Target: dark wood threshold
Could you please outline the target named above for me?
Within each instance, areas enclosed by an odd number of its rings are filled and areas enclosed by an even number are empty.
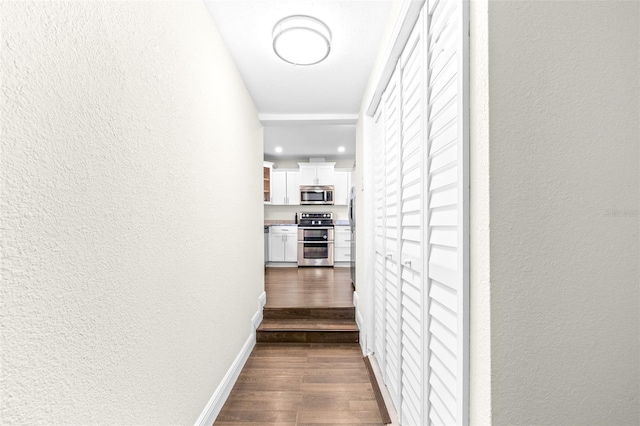
[[[377,380],[372,367],[369,357],[365,356],[364,358],[364,362],[369,375],[370,380],[382,420],[384,424],[391,424],[391,419],[385,403]]]

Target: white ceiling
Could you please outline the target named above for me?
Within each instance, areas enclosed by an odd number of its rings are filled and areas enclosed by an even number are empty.
[[[355,124],[367,81],[380,46],[382,34],[388,22],[393,0],[204,0],[232,55],[259,112],[264,126],[265,144],[265,155],[271,158],[286,158],[326,157],[334,159],[355,157]],[[290,15],[309,15],[321,20],[330,28],[332,35],[331,51],[326,61],[310,66],[295,66],[280,60],[272,50],[272,29],[279,20]],[[276,145],[284,148],[281,154],[274,153]],[[338,146],[344,146],[346,150],[341,155],[337,150]]]

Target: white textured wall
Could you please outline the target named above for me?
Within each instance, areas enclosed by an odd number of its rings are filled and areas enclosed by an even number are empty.
[[[493,1],[489,2],[490,230],[492,414],[493,424],[639,424],[640,257],[640,185],[640,1]]]
[[[250,320],[263,287],[261,175],[262,133],[255,109],[202,1],[126,2],[1,2],[2,120],[2,290],[2,404],[0,416],[2,424],[193,424],[250,333]]]

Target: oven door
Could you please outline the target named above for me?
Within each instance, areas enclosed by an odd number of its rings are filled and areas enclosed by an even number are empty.
[[[298,227],[298,266],[334,266],[334,231],[333,227]]]

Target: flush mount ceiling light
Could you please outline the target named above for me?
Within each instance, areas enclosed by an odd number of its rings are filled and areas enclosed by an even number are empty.
[[[274,51],[282,60],[295,65],[314,65],[324,60],[329,54],[331,47],[331,33],[328,27],[324,23],[317,19],[309,16],[297,15],[287,17],[279,21],[275,26],[272,33]]]
[[[337,148],[338,152],[342,153],[345,152],[345,147],[343,146],[341,146]]]
[[[283,152],[283,148],[279,146],[275,147],[275,152],[277,153],[281,153]]]

